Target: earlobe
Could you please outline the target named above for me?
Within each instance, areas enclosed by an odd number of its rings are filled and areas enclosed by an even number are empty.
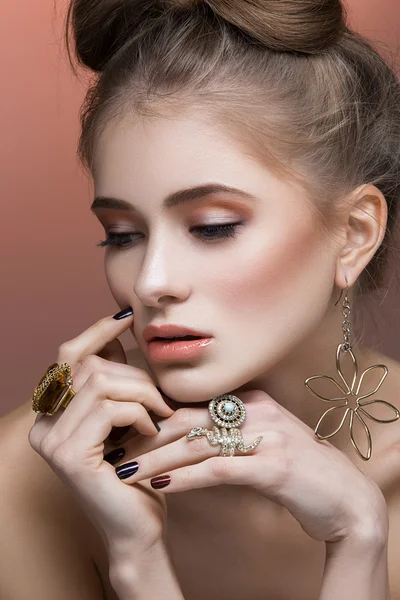
[[[342,289],[346,287],[346,275],[349,286],[353,285],[361,273],[371,260],[380,246],[384,238],[386,229],[388,212],[385,197],[373,184],[359,187],[352,196],[353,200],[349,202],[349,209],[347,213],[345,240],[338,256],[335,282]]]

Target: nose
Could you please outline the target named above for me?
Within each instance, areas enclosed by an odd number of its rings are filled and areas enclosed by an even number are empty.
[[[133,290],[142,303],[147,306],[159,307],[169,302],[183,301],[188,297],[190,292],[189,275],[193,268],[189,269],[182,248],[177,239],[168,238],[159,235],[149,241],[140,271],[135,283]]]

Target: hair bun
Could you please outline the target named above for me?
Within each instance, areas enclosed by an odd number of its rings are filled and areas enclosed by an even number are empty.
[[[206,4],[208,0],[163,0],[163,2],[166,7],[174,9],[174,8],[179,9],[189,10],[200,4]]]
[[[207,4],[214,12],[246,34],[250,35],[256,41],[276,51],[289,51],[310,54],[319,52],[330,46],[346,28],[346,13],[341,0],[163,0],[165,7],[179,9],[190,9],[199,4]]]
[[[101,72],[109,60],[132,36],[138,29],[146,15],[151,16],[164,13],[165,9],[162,2],[155,0],[71,0],[68,10],[66,32],[68,46],[71,29],[75,46],[75,51],[78,61],[82,64],[97,72]]]
[[[276,51],[287,51],[311,54],[321,52],[335,42],[346,28],[346,12],[340,0],[204,0],[215,12],[262,44]]]
[[[345,10],[340,0],[71,0],[67,17],[67,44],[70,28],[73,32],[76,54],[79,62],[95,71],[102,71],[110,58],[140,29],[144,30],[144,20],[163,16],[166,10],[171,11],[194,10],[202,7],[225,20],[255,41],[277,51],[287,51],[311,54],[320,52],[334,43],[345,28]]]

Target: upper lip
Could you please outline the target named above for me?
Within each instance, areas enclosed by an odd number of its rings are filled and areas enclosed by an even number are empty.
[[[210,335],[206,333],[183,326],[179,325],[169,324],[158,326],[150,325],[145,327],[143,331],[143,336],[145,341],[149,342],[158,337],[181,337],[189,335],[201,337],[210,337]]]

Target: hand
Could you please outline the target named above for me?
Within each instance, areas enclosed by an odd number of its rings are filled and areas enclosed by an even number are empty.
[[[154,438],[158,433],[147,409],[163,417],[170,417],[174,412],[165,402],[148,373],[143,370],[128,365],[122,345],[116,338],[132,324],[132,315],[121,320],[105,317],[90,327],[77,337],[60,346],[57,359],[58,364],[66,362],[70,365],[73,379],[73,388],[76,394],[66,409],[59,409],[54,416],[39,415],[29,433],[29,441],[33,449],[39,453],[64,483],[70,487],[77,496],[85,512],[103,536],[109,548],[135,543],[140,549],[147,550],[161,539],[166,516],[166,504],[163,495],[154,491],[149,485],[139,483],[128,487],[116,476],[114,467],[104,460],[104,443],[113,426],[119,427],[133,424],[140,434]]]
[[[140,465],[136,474],[124,480],[124,484],[131,484],[158,476],[164,476],[163,493],[173,493],[223,484],[230,484],[251,486],[271,500],[287,508],[308,535],[320,541],[337,542],[352,536],[369,536],[384,533],[386,520],[386,503],[378,486],[368,478],[340,451],[326,441],[316,441],[313,430],[261,390],[242,392],[239,397],[246,405],[247,417],[241,428],[245,444],[249,444],[260,435],[264,438],[251,454],[228,457],[219,457],[220,446],[212,446],[204,436],[189,441],[185,435],[196,426],[212,429],[213,424],[207,409],[189,408],[178,409],[168,420],[160,421],[161,431],[157,438],[132,440],[126,444],[125,465],[128,455]]]

